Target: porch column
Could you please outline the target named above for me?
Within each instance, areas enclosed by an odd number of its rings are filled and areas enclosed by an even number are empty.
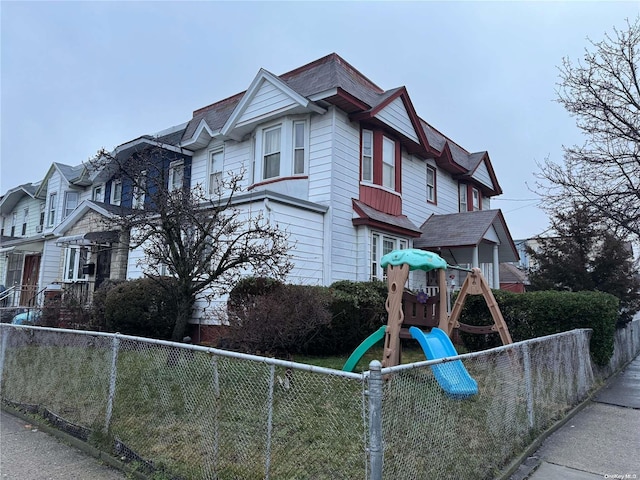
[[[493,245],[493,289],[500,289],[500,284],[499,265],[498,244]]]
[[[472,268],[479,268],[478,244],[477,246],[474,246],[472,256]]]

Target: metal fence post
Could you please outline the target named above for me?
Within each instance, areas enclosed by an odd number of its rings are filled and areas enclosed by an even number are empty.
[[[109,391],[107,402],[105,425],[105,431],[108,433],[112,414],[116,388],[117,366],[117,361],[119,346],[119,340],[117,336],[114,336],[112,342],[112,352],[110,376]]]
[[[381,372],[382,366],[381,362],[377,360],[372,360],[369,365],[369,386],[368,390],[369,404],[369,457],[371,480],[382,480],[383,455],[382,434],[382,401],[383,379]]]
[[[529,426],[532,430],[534,426],[534,421],[533,388],[531,373],[530,351],[527,343],[523,343],[521,348],[522,348],[525,387],[526,391],[527,411]]]
[[[274,386],[275,378],[275,365],[271,364],[270,369],[269,386],[268,395],[268,399],[267,436],[265,458],[265,480],[269,480],[270,476],[271,450],[272,431],[273,415]]]
[[[9,328],[2,328],[2,341],[0,347],[0,394],[2,391],[2,384],[4,368],[4,365],[6,349],[7,340],[10,330]]]

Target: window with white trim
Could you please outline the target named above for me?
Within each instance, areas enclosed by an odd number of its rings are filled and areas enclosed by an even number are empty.
[[[459,184],[459,210],[460,212],[464,212],[468,211],[467,192],[467,185],[465,184]]]
[[[78,192],[68,191],[65,194],[63,214],[63,218],[66,218],[78,205],[79,196]]]
[[[362,182],[373,183],[373,132],[369,130],[362,130],[362,143],[361,160]]]
[[[54,225],[56,215],[57,201],[57,193],[54,192],[49,195],[49,204],[48,217],[48,221],[47,225],[50,227]]]
[[[472,190],[472,205],[473,211],[477,211],[480,210],[480,193],[478,189],[474,188]]]
[[[135,180],[132,192],[132,209],[140,209],[144,208],[145,196],[147,177],[147,171],[142,171]]]
[[[282,144],[281,139],[281,126],[277,126],[263,131],[263,146],[262,150],[263,166],[263,180],[280,176],[280,160]]]
[[[182,160],[170,162],[168,187],[169,191],[172,191],[182,189],[183,185],[184,177],[184,163]]]
[[[393,190],[395,187],[395,166],[396,146],[395,141],[383,136],[382,169],[382,185]]]
[[[13,237],[15,236],[15,232],[17,224],[18,213],[13,211],[12,216],[11,235],[9,236]]]
[[[101,184],[93,187],[92,194],[92,200],[98,202],[103,202],[104,200],[104,186],[105,185]]]
[[[118,179],[113,181],[111,187],[110,204],[119,206],[121,204],[122,194],[122,181]]]
[[[220,194],[222,186],[222,180],[224,164],[224,151],[223,147],[212,150],[209,154],[208,177],[208,191],[210,195]]]
[[[427,201],[431,203],[436,203],[436,169],[428,164],[426,168],[427,180],[426,184],[427,192]]]
[[[295,121],[293,124],[293,175],[301,175],[305,173],[306,153],[306,121]]]
[[[276,179],[280,177],[289,177],[306,175],[308,170],[309,134],[308,119],[292,118],[286,117],[276,124],[270,124],[258,129],[255,136],[255,146],[254,181],[260,181]]]
[[[82,273],[83,268],[87,261],[89,251],[87,247],[77,246],[70,246],[65,249],[63,272],[63,281],[68,282],[87,281],[86,275]]]
[[[27,208],[25,208],[23,212],[23,221],[21,235],[24,236],[26,235],[27,226],[28,222],[29,214],[29,209]]]
[[[408,241],[405,239],[377,232],[372,232],[371,237],[371,280],[382,280],[386,279],[386,271],[381,268],[379,264],[380,258],[394,250],[408,248]]]

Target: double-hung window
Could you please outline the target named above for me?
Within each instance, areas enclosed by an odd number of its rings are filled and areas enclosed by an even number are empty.
[[[55,219],[56,215],[57,201],[57,193],[54,192],[49,195],[49,201],[48,218],[47,225],[50,227],[54,226]]]
[[[280,125],[263,131],[263,178],[267,179],[280,176],[281,141],[281,137],[282,129]]]
[[[88,248],[79,246],[70,246],[65,251],[63,275],[63,281],[67,282],[86,281],[86,276],[82,273],[84,265],[86,264],[88,256]]]
[[[473,211],[477,211],[480,210],[480,193],[478,189],[474,188],[472,190],[472,205]]]
[[[110,203],[113,205],[120,205],[122,196],[122,181],[119,179],[112,181],[111,190]]]
[[[27,208],[25,208],[23,212],[23,221],[21,235],[24,236],[26,235],[27,226],[28,222],[29,214],[29,209]]]
[[[208,190],[210,195],[219,195],[221,192],[223,178],[224,158],[224,152],[223,148],[219,148],[210,152],[209,157],[209,169]]]
[[[459,184],[459,210],[460,212],[464,212],[468,211],[467,194],[467,185],[465,184]]]
[[[436,169],[428,164],[426,168],[427,180],[427,186],[426,184],[427,192],[427,201],[431,203],[436,203]]]
[[[369,130],[362,130],[362,145],[361,160],[362,182],[373,183],[373,132]]]
[[[77,207],[78,203],[79,196],[78,192],[69,191],[65,193],[63,217],[65,218]]]
[[[383,137],[382,174],[382,185],[390,189],[395,189],[395,157],[396,149],[395,142],[387,137]]]
[[[361,134],[360,167],[361,175],[361,182],[367,184],[371,184],[383,187],[388,190],[400,192],[401,190],[399,181],[396,178],[401,160],[399,142],[390,137],[386,136],[382,130],[372,130],[362,129]]]
[[[293,175],[301,175],[305,173],[305,163],[306,125],[306,121],[297,121],[293,123]]]
[[[184,162],[181,160],[177,161],[171,162],[169,170],[169,181],[168,185],[169,191],[179,190],[183,188],[184,174]]]
[[[255,180],[262,181],[280,178],[287,178],[305,175],[308,169],[309,143],[308,120],[304,119],[284,117],[280,123],[268,125],[256,131],[255,142],[256,151],[254,169]]]
[[[104,198],[103,190],[104,186],[104,185],[101,184],[94,187],[93,186],[92,195],[92,200],[98,202],[103,202]]]
[[[11,237],[15,237],[15,233],[17,222],[18,213],[13,211],[12,216]]]

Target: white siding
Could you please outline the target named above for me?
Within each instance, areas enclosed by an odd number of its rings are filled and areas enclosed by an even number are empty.
[[[313,212],[287,205],[280,204],[276,202],[270,202],[269,218],[271,222],[277,223],[280,227],[289,232],[291,248],[290,253],[295,266],[286,281],[292,283],[314,285],[321,285],[325,283],[323,276],[324,257],[323,253],[324,249],[323,240],[324,236],[323,215],[317,212]]]
[[[45,218],[44,228],[45,232],[51,232],[62,220],[63,211],[62,213],[64,197],[64,191],[67,186],[67,181],[63,182],[63,178],[57,170],[54,170],[48,181],[46,193]],[[56,205],[55,218],[53,226],[49,226],[50,195],[56,192]]]
[[[240,116],[237,123],[239,125],[250,122],[255,119],[263,117],[273,112],[283,111],[298,104],[293,99],[269,82],[264,80],[254,95],[250,100],[244,111]]]
[[[414,128],[404,104],[401,98],[398,97],[376,115],[376,117],[388,125],[414,141],[419,143],[419,139]]]
[[[359,280],[356,275],[357,269],[358,247],[356,229],[352,222],[353,216],[352,198],[359,198],[359,126],[350,122],[345,114],[338,110],[333,110],[334,114],[331,203],[332,216],[331,233],[331,251],[327,252],[330,256],[332,278],[328,283],[343,279],[352,280]]]
[[[403,150],[403,168],[402,175],[403,195],[403,212],[418,228],[432,214],[449,214],[458,212],[458,182],[452,178],[450,174],[442,169],[438,169],[432,160],[423,160],[407,154]],[[426,163],[436,168],[436,204],[426,202]]]
[[[55,240],[47,240],[44,244],[41,261],[40,270],[39,287],[43,288],[52,283],[59,282],[61,281],[62,273],[61,259],[63,249],[55,244]]]
[[[474,172],[472,177],[490,188],[494,188],[494,186],[485,163],[486,162],[482,162]]]
[[[39,223],[41,201],[33,198],[25,194],[17,203],[12,212],[6,216],[5,225],[5,235],[9,236],[11,233],[11,229],[13,214],[14,211],[17,215],[14,237],[29,237],[37,235],[36,227]],[[28,208],[27,228],[25,234],[22,236],[22,228],[24,221],[24,212],[25,208]]]

